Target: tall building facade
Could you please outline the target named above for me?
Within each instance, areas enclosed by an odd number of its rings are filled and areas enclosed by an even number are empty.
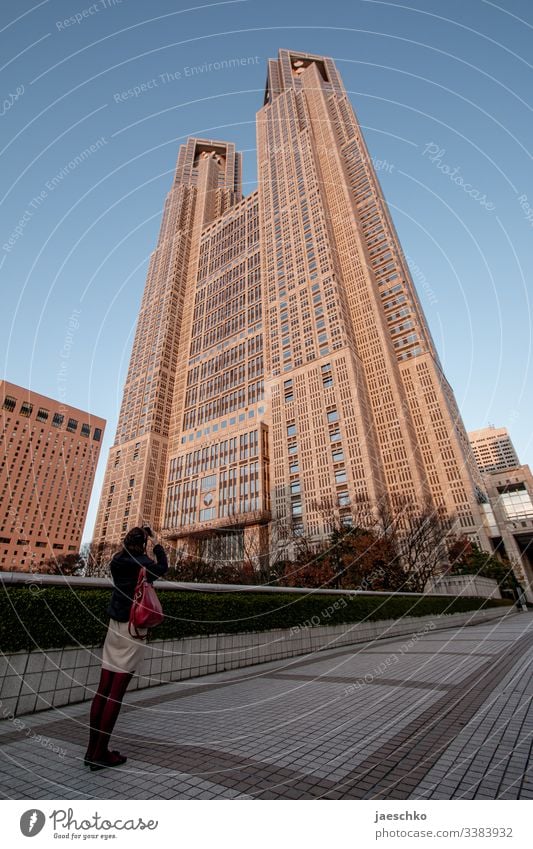
[[[428,505],[456,516],[460,530],[487,544],[479,508],[485,492],[455,400],[441,367],[385,201],[355,115],[332,59],[282,50],[269,64],[264,104],[257,116],[258,191],[242,198],[239,157],[231,143],[192,138],[180,149],[175,179],[165,207],[158,246],[151,260],[121,411],[115,446],[111,450],[95,531],[96,542],[116,541],[132,522],[151,521],[179,546],[208,548],[226,538],[228,555],[251,545],[262,551],[273,533],[280,537],[303,533],[318,540],[328,532],[327,504],[348,523],[356,505]]]
[[[0,570],[5,571],[38,571],[42,562],[61,555],[79,552],[82,535],[105,427],[104,419],[5,381],[0,381]]]
[[[482,473],[491,473],[519,467],[520,463],[516,451],[506,428],[496,428],[492,426],[467,433],[476,462]]]

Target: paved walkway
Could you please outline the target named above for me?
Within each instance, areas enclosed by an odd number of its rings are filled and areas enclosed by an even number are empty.
[[[135,692],[128,694],[113,739],[114,746],[130,756],[125,766],[92,773],[82,763],[87,733],[88,703],[20,718],[22,729],[7,721],[0,723],[0,794],[1,798],[62,799],[200,798],[299,799],[412,799],[533,798],[533,776],[530,762],[533,734],[531,662],[533,658],[533,615],[524,613],[483,625],[428,633],[418,638],[405,637],[343,648]]]

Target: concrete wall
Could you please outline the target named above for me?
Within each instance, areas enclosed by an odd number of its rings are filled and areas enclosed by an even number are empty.
[[[491,598],[500,599],[501,595],[497,580],[475,575],[449,575],[429,582],[427,588],[428,595],[439,595],[470,596],[484,598]]]
[[[222,634],[169,641],[157,640],[149,644],[145,661],[129,688],[139,689],[251,665],[378,639],[425,633],[430,630],[477,624],[514,614],[514,607],[490,609],[485,611],[418,617],[330,626],[298,627],[256,633]],[[69,648],[7,654],[0,659],[0,720],[91,699],[96,689],[100,674],[101,647],[88,648]]]

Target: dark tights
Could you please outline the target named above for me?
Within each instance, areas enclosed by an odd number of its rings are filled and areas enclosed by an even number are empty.
[[[113,672],[102,668],[98,689],[93,699],[90,714],[90,734],[87,752],[85,757],[90,760],[105,760],[109,753],[109,741],[121,708],[123,697],[134,673]]]

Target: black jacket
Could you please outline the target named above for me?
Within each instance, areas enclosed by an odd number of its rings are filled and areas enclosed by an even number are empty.
[[[120,622],[128,622],[136,585],[141,567],[146,567],[147,579],[151,582],[165,574],[169,568],[166,554],[162,545],[158,544],[153,547],[153,552],[156,557],[156,562],[146,555],[132,555],[123,550],[115,554],[110,564],[110,569],[114,584],[114,588],[108,610],[109,617]]]

